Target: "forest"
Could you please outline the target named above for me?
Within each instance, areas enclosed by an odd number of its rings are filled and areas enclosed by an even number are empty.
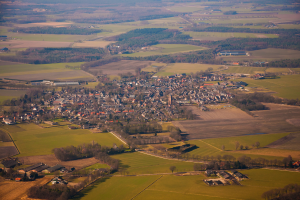
[[[22,27],[12,29],[9,31],[22,33],[37,34],[59,34],[78,35],[89,35],[99,33],[103,31],[99,29],[82,28],[74,27],[73,26],[69,27],[54,27],[48,26],[46,27],[38,27],[20,28]]]
[[[16,56],[1,56],[2,60],[32,64],[46,64],[51,63],[72,62],[87,62],[92,61],[99,60],[103,57],[105,53],[104,49],[100,48],[45,48],[29,48],[24,51],[21,51],[17,52]]]

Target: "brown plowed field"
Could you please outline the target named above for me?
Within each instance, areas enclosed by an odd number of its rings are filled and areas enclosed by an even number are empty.
[[[125,60],[121,60],[123,61],[115,62],[111,63],[97,67],[90,68],[90,71],[96,72],[101,70],[103,74],[114,75],[125,74],[129,72],[133,74],[135,74],[135,70],[139,67],[143,68],[151,64],[151,62],[147,61],[137,61]]]
[[[270,104],[271,110],[255,111],[250,112],[255,116],[253,118],[242,111],[236,111],[236,109],[232,109],[216,110],[203,112],[195,109],[198,108],[193,108],[193,111],[201,118],[197,120],[175,121],[172,123],[179,128],[188,135],[188,139],[196,139],[213,138],[224,137],[237,136],[249,134],[262,133],[274,133],[291,132],[295,132],[299,131],[299,127],[294,126],[290,124],[285,120],[295,118],[300,118],[300,108],[293,106],[285,106]],[[193,107],[188,107],[190,109]]]

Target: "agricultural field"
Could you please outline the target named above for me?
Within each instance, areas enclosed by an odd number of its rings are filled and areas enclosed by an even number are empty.
[[[147,155],[140,152],[136,152],[132,153],[126,153],[118,155],[113,155],[112,157],[120,160],[121,161],[121,165],[120,167],[121,171],[127,171],[130,175],[137,174],[146,174],[165,173],[169,173],[171,172],[169,168],[169,167],[173,165],[177,168],[178,172],[185,171],[193,171],[193,163],[189,162],[185,162],[173,160],[164,159],[153,156]]]
[[[269,49],[265,49],[253,51],[249,51],[250,56],[222,56],[222,59],[226,61],[242,61],[246,60],[255,61],[272,61],[286,59],[300,59],[300,51],[295,50],[283,49],[267,48]]]
[[[239,38],[276,38],[279,36],[272,34],[263,34],[245,33],[233,33],[223,32],[195,32],[188,31],[182,33],[189,35],[194,39],[197,40],[221,40],[229,38],[234,38],[232,37]]]
[[[88,130],[78,129],[72,130],[68,129],[68,127],[64,125],[56,127],[47,128],[43,128],[37,125],[33,124],[19,124],[21,125],[5,126],[1,129],[3,129],[10,133],[18,148],[20,152],[18,156],[22,157],[25,156],[42,155],[46,155],[51,154],[52,149],[62,147],[73,145],[75,146],[81,144],[85,143],[89,143],[93,141],[97,142],[101,145],[108,146],[112,146],[114,143],[118,145],[123,144],[110,133],[93,133]]]
[[[228,69],[222,71],[222,73],[233,73],[248,74],[265,73],[266,68],[264,67],[251,67],[235,66],[229,66]]]
[[[274,96],[290,99],[293,99],[300,98],[300,75],[298,74],[296,75],[292,75],[280,76],[279,78],[273,79],[261,79],[255,80],[248,78],[242,80],[249,84],[248,85],[247,87],[251,87],[264,88],[274,92]]]
[[[249,115],[242,111],[237,112],[236,109],[218,109],[211,111],[201,111],[195,107],[191,106],[187,108],[192,110],[200,119],[193,120],[177,121],[172,122],[175,126],[179,127],[185,134],[188,134],[188,139],[199,139],[214,138],[225,137],[240,136],[248,134],[267,133],[278,133],[293,132],[298,131],[299,127],[293,125],[287,122],[286,120],[300,117],[300,108],[296,106],[289,107],[284,109],[272,110],[254,111],[250,111],[253,116]],[[277,105],[279,107],[283,106]]]
[[[194,51],[204,50],[207,48],[192,45],[180,44],[157,44],[159,45],[154,45],[150,47],[150,48],[154,50],[142,51],[136,53],[128,54],[123,54],[123,56],[134,57],[143,57],[155,55],[165,55],[179,53]]]
[[[153,62],[149,61],[141,61],[127,60],[124,60],[120,61],[111,63],[96,67],[90,68],[90,71],[95,72],[97,72],[110,75],[116,75],[129,73],[136,74],[136,72],[135,72],[137,68],[143,68],[149,66]]]
[[[40,41],[22,40],[11,40],[3,42],[0,43],[1,45],[1,47],[8,47],[9,49],[28,48],[35,48],[58,47],[68,47],[72,46],[72,43],[70,42],[57,42],[55,38],[54,41]],[[7,56],[10,54],[8,53],[2,53],[1,55]]]
[[[27,81],[34,80],[46,79],[55,80],[61,80],[84,79],[89,79],[93,78],[91,75],[79,69],[80,65],[84,62],[68,63],[63,63],[43,64],[37,65],[31,64],[27,64],[13,63],[7,62],[6,61],[7,65],[0,65],[0,78],[7,78],[21,80],[29,80]],[[66,65],[74,67],[78,67],[78,70],[70,69],[65,67]]]
[[[0,89],[0,104],[4,102],[6,100],[7,100],[20,97],[20,96],[25,94],[26,92],[26,90],[12,90]]]
[[[205,175],[189,176],[181,176],[169,175],[157,176],[159,175],[151,176],[121,177],[113,177],[101,180],[98,181],[93,188],[89,188],[83,191],[80,195],[81,199],[96,199],[101,195],[103,198],[108,200],[113,199],[141,199],[145,200],[152,199],[172,199],[176,200],[188,198],[192,200],[201,199],[205,200],[222,199],[226,200],[233,199],[261,199],[262,193],[271,189],[281,187],[291,183],[299,183],[300,174],[298,173],[285,171],[279,171],[263,169],[253,169],[251,170],[243,170],[242,173],[250,177],[250,179],[241,182],[242,186],[237,186],[237,185],[213,187],[208,186],[202,181],[205,179]]]
[[[223,67],[220,65],[199,64],[183,63],[175,63],[173,64],[169,64],[163,68],[157,73],[154,75],[161,76],[166,76],[183,73],[188,73],[186,74],[194,73],[207,70],[209,68],[213,68],[214,72],[215,71]]]
[[[111,41],[82,41],[84,42],[75,43],[71,46],[74,47],[78,47],[83,48],[81,47],[94,48],[104,48],[108,45],[115,42]]]

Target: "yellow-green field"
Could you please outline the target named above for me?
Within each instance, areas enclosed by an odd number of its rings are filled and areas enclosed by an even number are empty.
[[[266,68],[264,67],[243,67],[235,66],[237,67],[231,66],[229,67],[227,67],[229,68],[221,72],[224,73],[234,73],[249,74],[264,73]]]
[[[158,175],[150,176],[124,177],[113,177],[97,181],[95,186],[83,190],[78,198],[91,200],[98,199],[100,195],[102,199],[110,200],[117,199],[127,199],[148,200],[152,199],[163,200],[179,200],[183,199],[198,200],[198,199],[205,200],[227,200],[238,199],[242,200],[257,199],[262,199],[261,196],[263,192],[276,188],[283,187],[288,184],[295,183],[299,184],[300,177],[300,173],[294,172],[269,170],[265,169],[253,169],[251,170],[242,170],[241,172],[249,177],[249,180],[245,180],[241,182],[242,186],[233,185],[227,186],[221,186],[211,187],[206,185],[202,180],[206,178],[204,175],[190,176],[182,176],[166,175],[162,176]]]
[[[115,42],[111,41],[84,41],[79,43],[74,43],[72,47],[79,47],[83,48],[81,47],[96,48],[104,48],[108,45]]]
[[[134,57],[142,57],[154,55],[164,55],[177,53],[184,52],[197,51],[207,49],[204,47],[196,46],[192,45],[180,44],[157,44],[159,45],[154,45],[150,47],[154,49],[153,50],[141,51],[136,53],[128,54],[123,54],[123,56]]]
[[[114,144],[121,145],[122,143],[110,133],[93,133],[88,130],[79,129],[71,130],[65,125],[58,126],[49,128],[42,128],[34,124],[18,124],[20,125],[4,126],[3,125],[2,129],[10,133],[16,145],[20,152],[19,156],[47,155],[52,153],[52,149],[62,147],[73,145],[74,146],[85,143],[89,143],[93,141],[97,142],[101,145],[107,146],[111,146]]]
[[[188,73],[186,74],[194,73],[207,70],[209,67],[213,68],[213,70],[217,70],[222,67],[221,65],[217,65],[201,64],[180,63],[175,63],[173,64],[169,64],[165,67],[163,68],[157,73],[154,75],[160,76],[164,76],[173,75],[179,73]]]
[[[237,38],[276,38],[279,36],[272,34],[264,34],[246,33],[241,33],[219,32],[194,32],[188,31],[182,33],[189,35],[194,39],[201,40],[219,40],[223,39],[236,37]]]
[[[276,96],[289,99],[293,99],[300,98],[300,75],[298,74],[296,75],[292,75],[280,76],[279,78],[273,79],[264,79],[254,80],[249,78],[241,79],[247,83],[248,83],[248,87],[253,87],[264,88],[276,92],[272,95]]]
[[[0,89],[0,104],[4,101],[9,99],[18,98],[22,95],[24,95],[26,92],[26,90],[8,90]]]

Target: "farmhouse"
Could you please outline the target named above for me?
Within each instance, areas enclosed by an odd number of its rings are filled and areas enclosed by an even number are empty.
[[[3,122],[7,125],[13,125],[14,123],[11,119],[3,118]]]

